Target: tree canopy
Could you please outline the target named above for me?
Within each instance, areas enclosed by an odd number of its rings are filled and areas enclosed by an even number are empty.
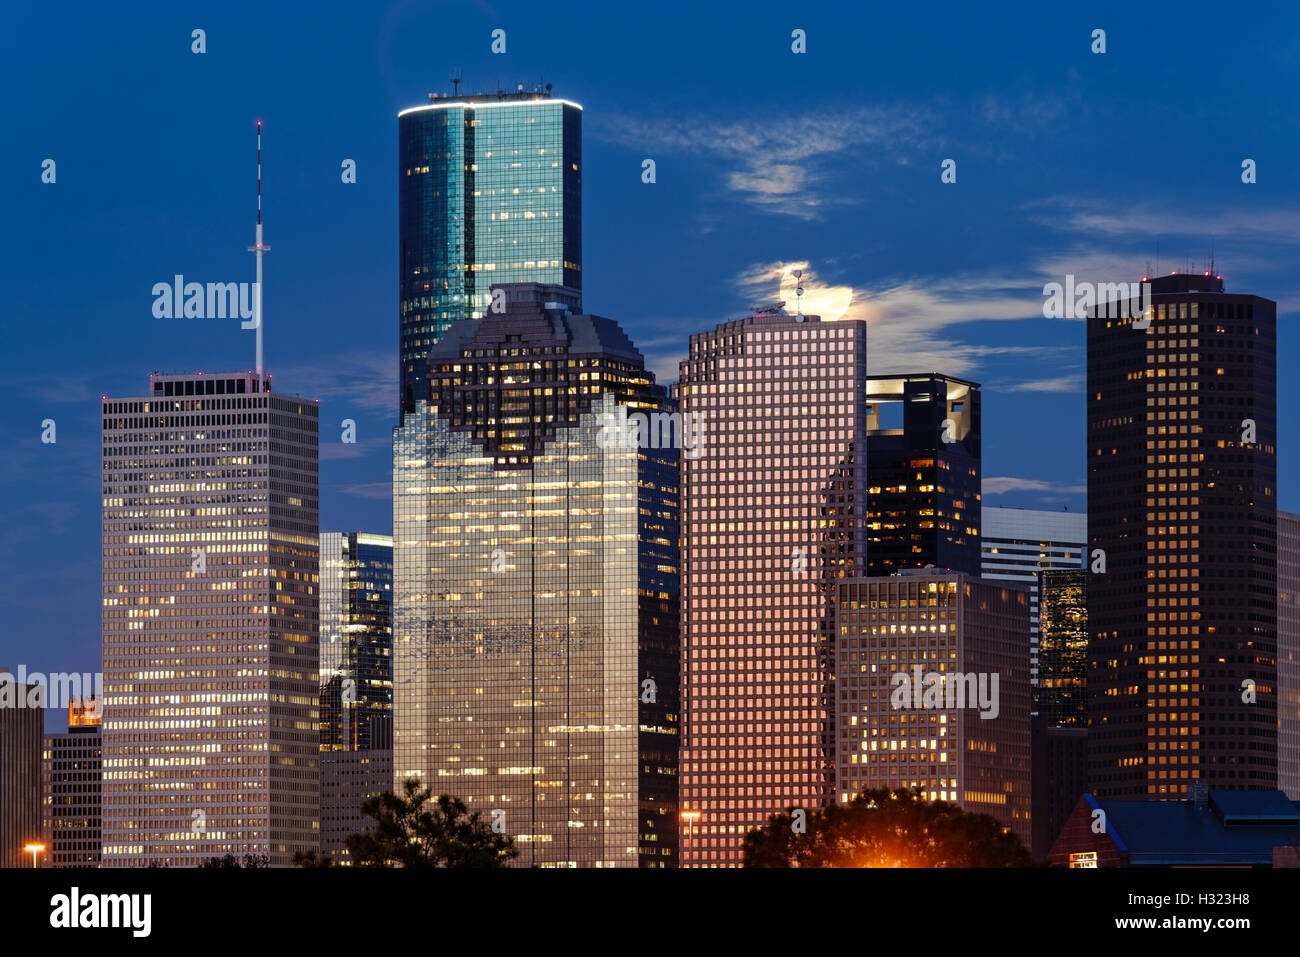
[[[949,802],[925,800],[919,790],[877,789],[862,792],[851,802],[811,810],[803,814],[789,813],[772,816],[764,826],[750,831],[743,840],[743,863],[745,867],[791,868],[866,867],[1034,867],[1032,856],[1021,840],[990,815],[969,813]]]
[[[376,822],[370,831],[348,837],[347,848],[354,864],[361,867],[462,868],[499,868],[519,853],[510,835],[495,832],[489,823],[482,820],[480,812],[470,813],[462,800],[445,794],[435,797],[413,777],[403,783],[402,793],[385,792],[366,801],[361,810]],[[308,860],[305,855],[299,866],[321,866],[318,859]]]

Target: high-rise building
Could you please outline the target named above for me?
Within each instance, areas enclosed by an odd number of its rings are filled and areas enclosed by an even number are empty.
[[[1080,568],[1041,571],[1039,588],[1040,634],[1038,696],[1038,712],[1044,716],[1047,727],[1069,727],[1086,728],[1086,705],[1088,622],[1086,596],[1086,573]]]
[[[33,858],[23,850],[29,845],[42,844],[41,787],[41,764],[44,705],[44,690],[41,685],[19,683],[6,667],[0,666],[0,868],[33,866]],[[37,867],[46,863],[38,857]]]
[[[870,575],[888,575],[899,570],[932,566],[977,576],[980,572],[981,472],[981,421],[979,384],[933,373],[869,379],[866,385],[868,403],[868,476],[867,515],[869,535],[867,566]]]
[[[1031,850],[1036,860],[1042,861],[1047,859],[1053,844],[1064,828],[1082,796],[1087,792],[1087,729],[1083,727],[1048,727],[1046,715],[1040,712],[1031,717],[1032,737],[1032,797],[1031,812],[1032,834]]]
[[[393,753],[391,747],[354,750],[336,750],[322,751],[320,761],[320,800],[321,854],[339,865],[350,865],[351,858],[346,846],[348,837],[371,830],[376,822],[361,812],[366,801],[382,793],[394,790]]]
[[[51,867],[91,868],[99,866],[101,856],[102,770],[102,702],[98,699],[77,700],[69,704],[67,732],[45,736],[43,760],[43,793],[45,832],[48,839],[48,860]]]
[[[636,349],[614,320],[579,313],[575,296],[565,287],[513,284],[500,287],[506,309],[452,324],[429,354],[430,401],[419,400],[394,433],[394,780],[416,776],[437,793],[453,794],[516,837],[520,866],[670,866],[676,863],[678,702],[677,459],[704,437],[677,417]]]
[[[391,747],[392,697],[392,537],[362,532],[345,533],[327,532],[321,534],[320,647],[320,731],[321,750],[364,750]]]
[[[774,307],[692,336],[675,391],[683,415],[703,417],[710,429],[701,454],[682,459],[683,605],[681,634],[685,724],[682,755],[683,863],[692,866],[740,866],[745,832],[794,807],[811,809],[834,801],[834,587],[840,578],[863,573],[867,556],[864,496],[867,482],[866,327],[861,321],[824,322],[815,316],[791,316]]]
[[[1020,586],[934,569],[920,569],[889,576],[854,579],[838,583],[835,700],[837,720],[836,787],[839,802],[846,803],[863,790],[882,788],[919,788],[927,799],[949,801],[972,813],[988,813],[1030,845],[1031,751],[1028,663],[1023,652],[1028,626],[1028,591]]]
[[[1179,799],[1195,781],[1217,790],[1274,788],[1277,780],[1276,418],[1275,303],[1253,295],[1226,294],[1220,276],[1169,275],[1150,280],[1150,306],[1139,322],[1118,302],[1099,303],[1088,320],[1087,431],[1089,552],[1087,593],[1090,636],[1088,698],[1090,786],[1098,799]]]
[[[981,557],[981,577],[992,580],[1008,580],[1022,582],[1031,589],[1031,609],[1029,646],[1031,682],[1036,685],[1039,679],[1039,577],[1041,572],[1051,569],[1081,569],[1087,545],[1087,513],[986,506],[982,508]]]
[[[1277,577],[1278,681],[1278,786],[1292,801],[1300,801],[1300,516],[1279,510],[1277,514]]]
[[[269,374],[153,374],[144,396],[102,399],[102,616],[104,695],[103,752],[103,866],[192,866],[215,856],[267,856],[272,865],[290,865],[294,851],[318,849],[318,408],[314,401],[272,393]]]
[[[567,286],[579,296],[582,288],[581,175],[581,106],[552,96],[548,89],[466,96],[430,97],[430,103],[399,113],[399,205],[401,403],[403,415],[427,398],[426,356],[453,321],[481,316],[488,307],[490,286],[526,282]]]

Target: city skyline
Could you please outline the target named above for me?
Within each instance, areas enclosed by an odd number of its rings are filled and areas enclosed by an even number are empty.
[[[1239,97],[1234,80],[1197,80],[1180,51],[1153,77],[1132,54],[1135,34],[1192,35],[1192,26],[1128,10],[1110,29],[1111,51],[1096,57],[1057,13],[1048,30],[1009,23],[996,42],[1017,45],[1028,59],[1002,66],[973,51],[995,35],[974,14],[954,13],[924,39],[948,65],[924,76],[902,64],[903,41],[880,47],[904,69],[896,79],[825,71],[852,36],[917,37],[921,26],[894,10],[871,22],[849,10],[833,22],[807,17],[810,51],[760,108],[736,65],[746,49],[788,50],[788,33],[767,14],[739,25],[708,11],[684,37],[628,23],[619,12],[560,26],[530,12],[504,12],[508,53],[490,53],[492,18],[474,11],[445,11],[433,51],[415,42],[429,14],[356,12],[356,30],[377,38],[384,67],[302,98],[250,75],[212,87],[214,59],[250,53],[252,40],[224,28],[245,13],[237,6],[205,27],[216,42],[196,57],[168,23],[145,23],[130,38],[98,14],[60,26],[80,59],[69,80],[53,79],[46,100],[16,103],[14,113],[34,144],[30,168],[14,168],[15,215],[32,225],[28,243],[14,246],[17,342],[2,366],[21,390],[0,434],[12,454],[7,486],[19,508],[33,516],[0,552],[15,634],[0,639],[0,657],[36,668],[92,670],[98,648],[93,573],[95,397],[121,393],[137,369],[251,366],[251,338],[235,322],[155,319],[149,289],[179,273],[202,282],[251,279],[245,241],[253,207],[245,136],[254,117],[264,117],[272,166],[267,175],[268,310],[286,319],[267,327],[267,362],[323,407],[322,527],[390,529],[387,445],[398,390],[393,269],[398,229],[396,114],[454,90],[447,79],[460,67],[463,93],[545,83],[584,108],[584,295],[621,320],[667,385],[690,335],[758,302],[794,298],[793,268],[805,263],[806,311],[868,318],[871,374],[921,367],[982,382],[985,504],[1083,510],[1082,322],[1043,319],[1041,287],[1073,274],[1117,281],[1215,256],[1230,291],[1251,290],[1279,301],[1279,353],[1295,347],[1296,282],[1279,261],[1300,235],[1290,224],[1300,200],[1281,153],[1262,154],[1252,130],[1268,122],[1270,98]],[[1223,142],[1240,143],[1241,156],[1172,154],[1157,164],[1118,156],[1077,160],[1061,144],[1103,122],[1128,123],[1136,108],[1122,96],[1140,72],[1142,88],[1180,108],[1142,115],[1153,136],[1175,136],[1187,113],[1215,115]],[[87,133],[111,142],[147,111],[155,144],[147,194],[135,191],[137,154],[105,152],[90,169],[41,103],[66,104],[88,68],[122,93],[85,120]],[[117,37],[114,49],[170,50],[167,69],[193,81],[146,95],[135,90],[128,66],[101,51],[100,36]],[[1221,30],[1229,57],[1250,51],[1260,83],[1282,68],[1262,41],[1276,24],[1264,17]],[[46,251],[69,234],[101,249],[70,283],[51,271]],[[275,13],[265,17],[266,36],[300,35],[324,50],[349,49],[352,38]],[[700,84],[681,89],[639,81],[663,50],[696,63]],[[75,330],[56,373],[45,356],[51,328]],[[169,106],[195,96],[220,101],[200,118]],[[618,41],[584,45],[584,69],[575,70],[563,54],[594,34]],[[1242,156],[1261,163],[1258,184],[1240,182]],[[60,427],[57,445],[40,443],[40,422],[51,417]],[[59,163],[56,183],[40,184],[40,162],[48,155]],[[957,183],[939,183],[939,160],[958,159]],[[69,597],[51,610],[33,598],[48,586]],[[1298,510],[1294,483],[1280,482],[1280,507]],[[266,60],[272,78],[296,65],[279,53]],[[1298,460],[1284,442],[1278,474],[1292,475]],[[5,68],[43,68],[21,49]],[[641,182],[643,158],[657,160],[657,182]],[[1203,214],[1189,218],[1181,200],[1193,190]],[[51,28],[46,14],[24,13],[32,31]],[[341,442],[343,419],[356,421],[357,443]],[[356,184],[340,181],[343,160],[356,161]],[[1278,416],[1300,414],[1288,390]],[[214,148],[200,156],[183,144],[202,141]],[[855,162],[867,147],[875,158],[865,171]],[[99,215],[75,215],[92,196]],[[41,634],[40,654],[19,635]],[[969,243],[974,222],[989,234]],[[311,341],[293,339],[310,321]]]

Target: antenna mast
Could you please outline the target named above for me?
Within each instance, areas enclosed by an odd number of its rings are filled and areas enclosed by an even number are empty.
[[[256,371],[259,381],[258,389],[262,389],[261,380],[263,369],[262,278],[262,255],[271,248],[263,243],[263,231],[261,201],[262,178],[261,173],[261,120],[257,120],[257,219],[255,233],[255,245],[247,249],[256,255],[256,279],[254,289],[254,324],[256,340]]]

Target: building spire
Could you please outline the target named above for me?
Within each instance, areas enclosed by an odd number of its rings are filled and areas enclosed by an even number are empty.
[[[263,243],[263,232],[261,198],[262,191],[261,160],[261,133],[262,123],[259,119],[256,124],[257,132],[257,219],[255,231],[255,245],[247,248],[256,255],[256,277],[253,301],[256,344],[256,373],[259,379],[258,389],[262,388],[261,379],[263,367],[262,260],[262,254],[271,248]]]

